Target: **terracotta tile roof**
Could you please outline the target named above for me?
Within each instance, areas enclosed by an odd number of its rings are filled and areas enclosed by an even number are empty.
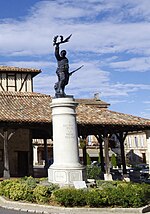
[[[76,99],[76,102],[86,105],[92,106],[96,106],[102,108],[107,108],[110,104],[107,103],[101,100],[93,98],[94,99]]]
[[[87,124],[91,124],[95,125],[99,124],[104,125],[109,125],[116,126],[114,125],[127,126],[149,126],[150,128],[150,120],[148,119],[143,118],[127,114],[117,112],[109,110],[110,109],[102,109],[95,106],[91,106],[80,104],[77,108],[77,119],[78,123]]]
[[[51,124],[51,111],[50,105],[52,97],[44,94],[30,92],[0,92],[0,122],[15,122],[22,123]],[[76,109],[77,115],[77,123],[82,125],[86,125],[113,126],[128,126],[132,127],[132,126],[144,128],[142,127],[150,127],[150,120],[135,116],[121,113],[112,111],[106,108],[102,108],[99,100],[99,105],[91,104],[93,100],[90,100],[90,105],[84,103],[82,99],[78,99],[79,104]]]
[[[28,73],[32,73],[33,77],[34,76],[40,73],[42,71],[37,69],[31,68],[22,68],[18,67],[6,66],[0,66],[0,74],[2,72],[6,72],[4,73],[9,72],[7,73],[15,72]]]
[[[50,123],[51,119],[51,113],[50,104],[51,100],[50,96],[42,94],[30,92],[0,92],[0,122],[17,122],[22,123],[26,122],[31,123]]]

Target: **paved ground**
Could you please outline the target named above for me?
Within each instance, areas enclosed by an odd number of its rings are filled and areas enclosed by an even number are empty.
[[[13,210],[2,208],[0,208],[0,214],[24,214],[28,213],[29,214],[33,214],[33,211],[32,213],[21,211]]]
[[[22,212],[23,211],[29,213],[34,213],[53,214],[100,214],[123,214],[133,214],[144,213],[141,211],[145,211],[150,213],[150,206],[146,208],[72,208],[56,207],[52,206],[40,205],[29,203],[25,203],[10,201],[6,200],[2,197],[0,197],[0,211],[2,210],[3,213],[0,212],[0,214],[6,213],[10,214],[18,214],[18,212],[19,210],[21,214]],[[13,212],[9,212],[11,210],[15,210],[15,213]],[[7,210],[4,210],[7,209],[11,209],[7,211]],[[6,208],[3,209],[1,208]]]

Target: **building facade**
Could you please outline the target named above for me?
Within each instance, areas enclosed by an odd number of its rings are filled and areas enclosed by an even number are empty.
[[[126,158],[127,164],[136,165],[134,164],[143,163],[149,163],[149,159],[148,146],[146,137],[146,133],[144,132],[136,132],[132,133],[129,133],[126,138],[125,141],[125,148]]]

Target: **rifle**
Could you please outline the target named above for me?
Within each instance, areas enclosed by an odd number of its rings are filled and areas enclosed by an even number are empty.
[[[80,67],[76,69],[71,72],[69,72],[69,76],[70,76],[75,72],[82,68],[84,65],[80,66]]]

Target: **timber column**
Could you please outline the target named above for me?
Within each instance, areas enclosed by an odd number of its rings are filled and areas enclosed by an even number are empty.
[[[51,105],[52,111],[53,136],[53,145],[54,163],[49,167],[48,172],[48,181],[54,183],[58,184],[61,186],[69,185],[73,185],[74,180],[75,181],[81,181],[85,180],[85,167],[80,164],[79,161],[78,137],[77,132],[76,116],[75,109],[77,105],[72,96],[66,96],[68,97],[58,98],[54,98]]]

